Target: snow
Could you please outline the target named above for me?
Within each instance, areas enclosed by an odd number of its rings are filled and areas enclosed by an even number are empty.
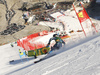
[[[42,21],[38,23],[40,24],[38,25],[50,26],[50,27],[59,28],[62,32],[63,30],[63,25],[62,27],[61,23],[55,22],[48,22]]]
[[[94,32],[90,31],[87,30],[86,34],[89,34],[91,32],[91,35],[85,37],[83,32],[75,32],[70,34],[71,38],[64,39],[64,40],[66,43],[67,44],[60,49],[61,50],[56,50],[50,54],[46,56],[44,55],[40,56],[36,59],[34,59],[34,57],[24,57],[20,59],[19,54],[19,49],[21,49],[21,51],[24,51],[23,48],[17,46],[17,44],[13,42],[14,46],[15,47],[11,47],[10,44],[11,43],[1,46],[0,47],[0,75],[100,75],[100,32],[100,27],[99,25],[96,27],[99,32],[98,33]],[[40,59],[41,58],[46,59],[42,61],[37,63],[35,63],[33,62]],[[98,20],[95,21],[99,23],[100,21]],[[62,18],[62,17],[62,16],[58,18],[62,19],[64,21]],[[14,60],[14,62],[9,62],[12,60]],[[44,37],[44,39],[42,38],[44,41],[45,39]],[[88,21],[87,23],[89,23]],[[26,59],[28,58],[28,60]],[[71,22],[71,19],[70,20]]]
[[[65,16],[59,12],[57,12],[50,15],[53,16],[51,17],[57,18],[61,16]]]
[[[74,30],[75,31],[82,30],[82,28],[78,19],[74,10],[70,11],[72,10],[67,10],[62,12],[57,12],[50,15],[54,18],[55,18],[56,22],[51,22],[43,21],[39,22],[39,26],[40,25],[48,26],[60,29],[60,31],[65,31],[63,30],[67,31],[68,35],[70,31]],[[82,22],[82,27],[83,25],[84,30],[86,33],[91,32],[91,23],[89,19],[85,20],[87,21]],[[76,8],[77,12],[80,10],[82,10],[82,8],[78,7]]]
[[[58,55],[53,56],[38,63],[34,64],[33,62],[39,59],[28,58],[28,62],[26,58],[26,57],[22,59],[23,61],[22,63],[21,60],[19,57],[18,50],[19,48],[15,43],[13,48],[12,46],[11,48],[10,44],[5,45],[0,47],[1,51],[0,49],[0,54],[2,58],[0,58],[0,63],[1,61],[0,67],[1,65],[0,70],[0,75],[2,74],[5,75],[5,74],[10,75],[99,75],[100,73],[100,56],[99,58],[100,54],[100,35],[99,33],[95,35],[94,36],[85,38],[79,42],[73,44],[71,41],[71,45],[66,45],[58,51],[54,51],[53,54],[57,53],[56,54]],[[11,60],[15,60],[14,62],[10,63],[8,62]]]

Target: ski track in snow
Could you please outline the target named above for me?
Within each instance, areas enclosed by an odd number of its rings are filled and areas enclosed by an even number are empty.
[[[50,73],[63,67],[69,64],[67,63],[65,63],[65,64],[53,69],[49,71],[45,71],[47,72],[41,75],[46,75]]]
[[[61,68],[70,64],[74,63],[74,62],[80,61],[81,59],[85,59],[85,58],[89,60],[90,59],[94,56],[96,51],[95,49],[97,49],[100,48],[100,40],[96,40],[97,41],[89,42],[89,43],[85,43],[85,45],[82,45],[83,48],[76,51],[75,55],[67,59],[67,60],[63,61],[62,62],[59,62],[60,63],[56,62],[53,65],[50,65],[41,70],[46,70],[44,73],[42,73],[42,75],[47,75],[53,72],[56,71]],[[76,73],[78,73],[78,71],[80,71],[80,70],[86,70],[96,65],[96,64],[98,64],[99,62],[92,64],[89,65],[89,63],[86,63],[83,67],[75,71]],[[60,65],[59,67],[57,67],[50,70],[46,70],[47,69],[51,68],[53,66],[56,64],[56,65]],[[63,63],[66,62],[66,64],[61,65]],[[29,74],[32,72],[31,70]],[[86,55],[83,54],[87,53]],[[90,53],[88,53],[88,50]],[[67,62],[68,60],[69,62]],[[82,54],[82,53],[84,53]],[[79,56],[81,56],[79,57]],[[81,53],[81,54],[80,54]],[[58,63],[58,64],[57,63]],[[78,65],[77,65],[78,66]]]
[[[100,34],[95,34],[97,35],[90,38],[91,39],[87,38],[88,37],[85,38],[80,36],[83,36],[83,33],[80,33],[76,35],[74,34],[72,34],[72,38],[69,38],[63,41],[67,42],[67,44],[65,48],[62,48],[61,52],[59,49],[58,53],[56,52],[54,52],[58,54],[57,55],[52,57],[48,59],[45,60],[49,60],[52,60],[49,62],[44,60],[40,62],[35,64],[36,65],[32,64],[35,61],[28,62],[24,62],[24,64],[20,63],[15,65],[16,66],[10,65],[6,62],[1,62],[1,66],[6,63],[7,65],[2,68],[0,68],[1,70],[5,70],[3,69],[11,67],[11,69],[9,69],[14,71],[7,73],[9,74],[16,75],[20,74],[21,73],[20,69],[18,69],[18,67],[22,69],[24,70],[22,72],[25,71],[24,68],[21,68],[21,66],[26,68],[26,66],[29,62],[29,65],[31,62],[31,65],[32,69],[28,67],[30,66],[30,64],[27,68],[29,69],[25,69],[28,70],[24,73],[21,74],[24,75],[33,75],[33,73],[37,75],[49,75],[47,74],[52,75],[54,73],[54,75],[59,75],[59,70],[63,69],[61,73],[64,72],[64,69],[67,69],[65,73],[63,74],[66,75],[72,75],[72,74],[76,75],[80,75],[80,72],[82,73],[81,75],[84,75],[84,71],[85,73],[88,69],[90,72],[92,68],[99,70],[100,70],[100,68],[96,69],[98,68],[94,65],[99,65],[100,61],[99,57],[98,58],[97,56],[98,60],[94,57],[97,55],[99,56],[100,53],[100,51],[97,49],[100,49]],[[17,50],[20,48],[18,47],[13,47],[15,48],[10,47],[10,49],[8,44],[6,47],[2,46],[0,47],[2,50],[1,49],[2,58],[1,56],[0,60],[3,60],[4,57],[6,58],[4,60],[13,59],[13,55],[16,60],[19,59],[18,56],[19,55]],[[3,48],[7,51],[3,56]],[[91,72],[92,73],[88,75],[97,74],[92,72]],[[47,64],[43,64],[41,65],[42,62],[44,62]],[[87,40],[83,40],[83,39],[87,39],[86,38],[88,39]],[[12,54],[13,52],[17,52],[13,54]],[[91,60],[96,59],[93,61]],[[35,66],[36,68],[32,67]],[[12,69],[16,68],[15,70]],[[54,59],[55,57],[56,59],[56,60]],[[40,73],[37,72],[41,71],[40,72]],[[55,74],[56,71],[57,74]],[[11,49],[11,53],[10,51]],[[79,43],[80,42],[82,43]],[[7,58],[8,57],[10,58]],[[81,66],[82,65],[84,66]],[[70,70],[72,71],[69,71]],[[18,71],[18,74],[17,73]]]
[[[67,58],[65,61],[63,58],[64,61],[60,61],[58,64],[58,61],[48,66],[43,68],[43,69],[40,70],[43,71],[42,75],[46,75],[51,74],[56,71],[57,71],[65,66],[69,66],[67,65],[72,64],[78,61],[79,61],[84,58],[90,59],[94,56],[93,53],[97,51],[93,50],[96,48],[99,48],[100,46],[100,40],[96,40],[98,41],[88,42],[90,43],[83,43],[85,44],[81,45],[82,49],[73,50],[72,53],[73,51],[74,55],[70,57],[69,55],[71,54],[67,54],[67,56],[66,54]],[[94,66],[98,63],[93,63],[95,64],[90,65],[92,64],[89,65],[89,64],[82,65],[84,66],[82,68],[78,68],[80,69],[73,71],[76,73],[78,73],[78,71],[83,70],[85,70],[86,68],[86,70],[90,68],[94,65]],[[36,68],[26,73],[25,75],[30,75],[31,74],[32,75],[32,72],[35,72],[36,70]],[[88,51],[92,52],[90,54],[90,56],[89,54],[87,58],[87,55],[84,55],[86,52],[88,54]],[[56,65],[58,67],[51,69],[50,68]],[[67,51],[70,52],[70,51],[71,50]],[[67,63],[65,64],[64,62],[65,62]],[[76,65],[79,66],[81,65]],[[37,69],[38,71],[38,68]]]
[[[69,65],[67,64],[72,64],[72,63],[80,60],[81,59],[86,57],[87,58],[86,54],[85,56],[84,53],[88,53],[86,52],[91,50],[92,53],[93,51],[93,49],[100,47],[99,45],[100,43],[99,39],[98,41],[96,41],[92,42],[94,43],[90,42],[87,44],[81,46],[84,48],[77,50],[73,51],[75,50],[72,51],[76,53],[74,55],[70,57],[69,54],[67,55],[68,59],[61,62],[61,60],[58,64],[58,62],[52,63],[54,64],[50,63],[52,64],[48,66],[41,70],[42,71],[42,70],[46,70],[44,73],[41,74],[43,75],[50,74],[51,73],[58,70],[59,69],[63,67]],[[87,66],[89,64],[86,64],[82,69],[84,68],[84,70],[94,65]],[[56,65],[60,65],[59,67],[49,70],[46,69],[48,69]],[[30,71],[26,74],[25,75],[29,74],[27,75],[31,74],[30,73],[35,71],[36,69],[36,68]],[[89,59],[95,55],[90,56],[92,55],[88,56],[88,60]],[[66,62],[69,61],[68,63],[64,64],[62,63]],[[96,63],[94,63],[95,66]],[[69,51],[70,51],[70,50],[69,49]],[[77,58],[77,59],[76,60],[76,58]],[[63,65],[61,65],[61,64],[62,64]],[[37,67],[37,69],[38,69],[38,68]],[[79,70],[80,70],[80,69],[79,68]],[[78,70],[77,69],[77,71],[78,71]]]

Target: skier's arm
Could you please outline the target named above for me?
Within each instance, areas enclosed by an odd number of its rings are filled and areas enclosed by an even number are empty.
[[[65,45],[65,43],[61,38],[62,43]]]
[[[50,38],[49,43],[48,41],[48,45],[50,45],[50,42],[53,40],[55,40],[55,38]]]

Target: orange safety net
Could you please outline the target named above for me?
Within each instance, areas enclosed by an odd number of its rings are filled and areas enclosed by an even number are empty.
[[[39,36],[43,36],[48,34],[48,32],[47,31],[43,31],[41,32],[35,33],[28,36],[17,41],[17,45],[23,48],[25,48],[23,49],[28,51],[29,50],[33,50],[38,49],[46,46],[44,45],[46,44],[40,43],[30,43],[29,41]],[[33,40],[32,42],[34,42]]]

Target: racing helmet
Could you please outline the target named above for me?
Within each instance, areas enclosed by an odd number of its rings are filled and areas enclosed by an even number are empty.
[[[57,34],[54,34],[53,37],[57,37]]]

